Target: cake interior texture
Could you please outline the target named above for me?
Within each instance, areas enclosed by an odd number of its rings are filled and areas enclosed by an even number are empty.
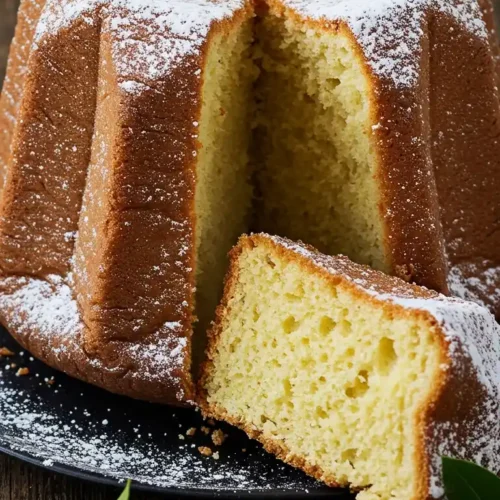
[[[211,319],[221,291],[221,284],[227,263],[226,254],[241,233],[250,230],[265,231],[309,242],[328,254],[344,253],[356,261],[384,270],[389,269],[383,246],[383,232],[376,180],[377,163],[370,136],[370,92],[360,59],[347,35],[324,31],[312,32],[306,22],[288,18],[278,9],[270,9],[257,18],[240,23],[228,33],[218,34],[209,44],[205,69],[199,130],[200,147],[197,162],[196,207],[197,302],[198,330],[204,330]]]
[[[198,126],[199,149],[196,170],[197,181],[195,199],[196,229],[196,275],[197,289],[196,300],[200,337],[211,319],[222,290],[222,284],[227,262],[227,253],[242,232],[247,231],[252,198],[248,157],[250,138],[249,124],[252,118],[251,93],[256,71],[249,53],[253,36],[252,23],[246,20],[232,27],[228,33],[224,31],[216,34],[209,42],[206,64],[203,73],[202,104]],[[199,347],[204,345],[200,340]]]
[[[229,300],[220,324],[215,332],[215,342],[204,386],[210,413],[238,425],[271,447],[281,458],[306,470],[331,485],[337,484],[363,490],[357,498],[367,500],[412,498],[418,489],[417,478],[423,476],[416,470],[421,436],[418,424],[419,411],[431,397],[441,360],[439,341],[432,326],[423,319],[411,317],[403,311],[388,313],[340,282],[336,285],[280,254],[271,245],[260,245],[240,253],[227,296]]]
[[[261,71],[256,91],[258,106],[255,150],[259,156],[256,162],[256,177],[260,198],[258,202],[258,229],[308,242],[327,254],[344,253],[354,260],[384,270],[388,268],[383,249],[382,222],[379,215],[376,176],[377,162],[371,140],[370,89],[361,61],[350,38],[341,31],[335,32],[317,27],[313,30],[307,21],[284,15],[278,8],[272,8],[257,24],[257,41],[256,61]]]

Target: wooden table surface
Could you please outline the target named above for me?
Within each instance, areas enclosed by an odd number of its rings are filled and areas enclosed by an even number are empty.
[[[120,491],[114,488],[97,485],[49,472],[39,468],[0,454],[0,500],[116,500],[119,495]],[[0,0],[0,83],[3,79],[5,63],[14,28],[17,8],[19,0]],[[157,495],[133,493],[132,500],[158,500],[163,497]],[[500,5],[500,0],[496,0],[495,4]]]

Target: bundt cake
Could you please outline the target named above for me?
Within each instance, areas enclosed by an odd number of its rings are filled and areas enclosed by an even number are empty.
[[[113,391],[149,400],[182,403],[193,400],[192,355],[203,350],[204,332],[220,296],[228,251],[242,232],[259,228],[306,241],[331,254],[343,252],[355,260],[445,293],[451,292],[483,303],[499,312],[500,200],[496,193],[500,170],[497,46],[492,33],[491,5],[475,0],[350,0],[23,0],[0,105],[0,320],[23,345],[52,366]]]
[[[330,485],[348,486],[357,491],[359,500],[423,500],[442,497],[441,455],[477,461],[495,471],[500,471],[500,329],[489,311],[474,303],[446,297],[352,262],[345,257],[328,257],[307,246],[262,234],[242,238],[232,253],[223,300],[209,338],[208,357],[202,373],[200,393],[203,414],[238,425],[278,457]]]

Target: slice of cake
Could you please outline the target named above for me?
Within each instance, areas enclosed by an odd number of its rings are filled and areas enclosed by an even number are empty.
[[[231,255],[231,267],[227,277],[224,297],[209,337],[208,355],[200,383],[202,413],[237,425],[286,462],[331,485],[348,486],[359,492],[358,499],[368,500],[440,498],[443,494],[440,465],[442,455],[474,460],[497,472],[500,468],[500,423],[499,400],[500,368],[500,331],[492,315],[484,307],[456,299],[451,299],[352,262],[344,257],[327,257],[306,246],[263,234],[242,237]]]

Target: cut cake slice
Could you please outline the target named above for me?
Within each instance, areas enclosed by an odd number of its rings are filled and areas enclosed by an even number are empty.
[[[268,451],[330,485],[348,486],[360,491],[358,498],[363,500],[440,498],[442,494],[440,456],[444,455],[476,461],[496,472],[500,469],[499,413],[500,353],[499,329],[492,315],[483,307],[457,299],[451,299],[352,262],[344,257],[327,257],[306,246],[263,234],[243,237],[232,252],[224,297],[209,337],[208,355],[200,383],[202,413],[236,425],[261,442]]]

